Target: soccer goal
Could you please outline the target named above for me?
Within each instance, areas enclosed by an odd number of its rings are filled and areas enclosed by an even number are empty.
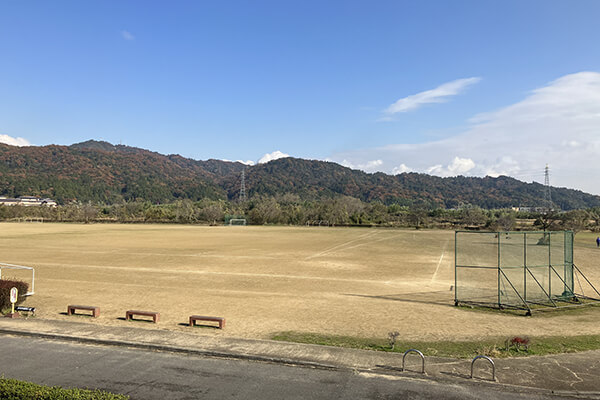
[[[318,227],[325,226],[330,226],[330,224],[328,220],[314,220],[310,221],[307,221],[306,225],[309,226],[320,226]],[[333,226],[332,224],[331,226]]]
[[[232,218],[231,220],[230,218],[228,225],[232,226],[236,225],[240,226],[244,226],[247,225],[247,220],[243,218]]]
[[[24,295],[28,296],[33,295],[35,291],[35,271],[33,267],[23,266],[4,263],[0,263],[0,279],[18,279],[28,283],[29,287],[28,292]]]
[[[530,315],[532,310],[539,310],[588,304],[600,301],[600,293],[573,262],[573,245],[574,235],[572,231],[532,232],[486,232],[456,231],[455,238],[455,305],[465,304],[501,308],[523,309]],[[584,285],[588,294],[585,294]]]
[[[44,222],[44,218],[42,217],[22,217],[18,219],[18,222],[27,223],[42,223]]]

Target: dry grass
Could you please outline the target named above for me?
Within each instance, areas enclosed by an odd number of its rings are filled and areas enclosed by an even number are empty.
[[[182,325],[192,313],[227,317],[227,327],[224,331],[202,328],[193,331],[207,334],[265,338],[282,331],[311,332],[327,335],[386,338],[389,331],[399,331],[401,340],[463,340],[515,335],[548,336],[600,334],[598,307],[584,311],[532,318],[496,313],[477,313],[453,307],[454,257],[453,232],[379,229],[286,227],[217,227],[170,225],[125,225],[31,224],[3,223],[0,227],[1,262],[34,266],[36,270],[36,293],[23,304],[38,307],[38,317],[54,319],[80,318],[97,324],[134,324],[141,327],[181,330],[190,330]],[[578,234],[575,261],[595,282],[600,283],[600,274],[596,260],[600,251],[587,243],[587,236]],[[157,325],[119,320],[128,308],[161,311],[161,322]],[[68,304],[86,304],[101,306],[101,317],[97,320],[62,315]]]

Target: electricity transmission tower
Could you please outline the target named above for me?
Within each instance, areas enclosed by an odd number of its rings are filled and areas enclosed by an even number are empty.
[[[547,212],[548,212],[552,211],[552,207],[551,190],[549,178],[549,167],[547,163],[545,168],[544,193],[544,207],[546,211]]]
[[[239,196],[239,201],[241,202],[245,202],[246,200],[246,196],[245,177],[245,169],[243,169],[242,172],[241,176],[241,180]]]

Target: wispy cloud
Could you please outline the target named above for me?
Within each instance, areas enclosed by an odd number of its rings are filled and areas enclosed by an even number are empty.
[[[543,182],[543,169],[547,162],[551,167],[551,185],[576,188],[600,195],[600,182],[597,178],[600,151],[600,72],[580,72],[564,76],[532,91],[520,101],[497,110],[477,115],[470,119],[471,126],[459,134],[443,140],[412,144],[392,144],[377,148],[360,149],[331,155],[330,159],[355,165],[365,165],[370,160],[382,160],[377,170],[390,173],[399,173],[410,165],[412,171],[429,173],[443,176],[459,175],[478,176],[489,176],[507,175],[528,181],[534,180]]]
[[[290,155],[277,150],[271,153],[268,153],[264,155],[258,160],[258,164],[262,164],[271,161],[282,158],[290,157]]]
[[[12,137],[8,135],[4,134],[0,134],[0,143],[2,143],[14,146],[30,146],[31,144],[28,140],[21,137]]]
[[[131,41],[135,40],[135,36],[133,34],[126,30],[122,30],[121,33],[122,38],[126,40]]]
[[[434,89],[428,90],[399,99],[384,110],[385,115],[381,120],[389,120],[391,115],[411,111],[416,109],[426,104],[433,103],[441,103],[447,101],[449,97],[454,96],[465,90],[465,88],[478,82],[482,79],[478,77],[473,77],[469,78],[459,79],[442,84]]]

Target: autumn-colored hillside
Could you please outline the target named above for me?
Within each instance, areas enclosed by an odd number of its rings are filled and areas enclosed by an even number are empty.
[[[165,203],[180,199],[236,199],[239,194],[241,170],[246,168],[246,186],[249,196],[278,196],[292,194],[306,200],[316,200],[341,196],[354,197],[366,202],[378,201],[388,204],[417,205],[421,206],[451,208],[465,203],[486,208],[502,208],[514,206],[540,206],[544,197],[544,186],[537,183],[525,183],[509,177],[490,178],[462,177],[441,178],[424,174],[408,173],[393,176],[382,173],[370,174],[329,162],[291,158],[285,158],[250,167],[240,163],[217,160],[198,161],[177,155],[165,155],[137,148],[91,140],[69,146],[16,147],[0,144],[0,195],[6,196],[35,195],[54,198],[63,204],[71,201],[113,203],[134,200],[144,200],[154,203]],[[552,197],[556,208],[567,210],[600,206],[600,197],[568,188],[552,188]]]

